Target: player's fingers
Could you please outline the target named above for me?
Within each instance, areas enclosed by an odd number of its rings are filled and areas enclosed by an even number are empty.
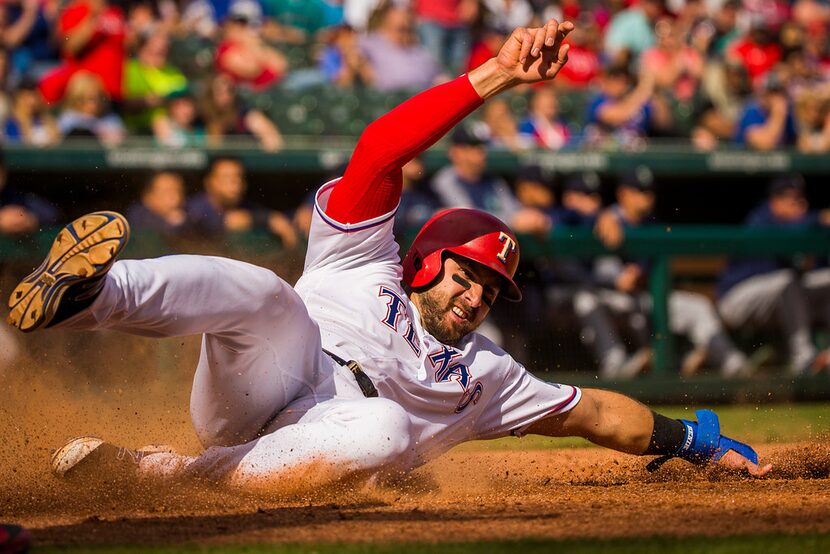
[[[556,36],[558,31],[559,24],[556,19],[551,19],[544,25],[543,29],[545,30],[545,46],[549,47],[554,46],[556,40]]]
[[[521,45],[519,56],[519,60],[521,64],[525,64],[533,44],[533,37],[527,28],[520,28],[515,31],[517,37]]]
[[[553,51],[556,52],[559,50],[564,40],[567,36],[574,28],[573,23],[567,21],[560,24],[556,27],[556,32],[554,36]]]
[[[538,28],[529,30],[533,36],[533,41],[531,50],[530,55],[535,58],[539,56],[543,47],[545,43],[546,35],[546,27]]]
[[[772,469],[772,464],[767,464],[763,466],[760,465],[750,464],[750,466],[748,469],[750,474],[754,477],[763,477],[767,475]]]
[[[558,54],[557,63],[559,66],[563,66],[568,60],[568,55],[570,48],[570,44],[565,44],[560,47]]]
[[[743,456],[731,449],[723,455],[718,463],[727,469],[740,472],[745,471],[750,475],[754,477],[762,477],[768,474],[772,468],[772,464],[767,464],[763,466],[753,463]]]

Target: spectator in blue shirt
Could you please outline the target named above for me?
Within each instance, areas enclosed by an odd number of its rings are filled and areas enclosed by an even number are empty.
[[[820,321],[825,325],[830,324],[830,268],[812,269],[801,267],[791,258],[744,258],[731,260],[718,282],[718,308],[725,322],[732,328],[759,327],[771,324],[779,328],[786,339],[789,352],[791,373],[796,376],[807,375],[828,367],[828,352],[818,353],[812,341],[811,322]],[[745,225],[752,229],[770,229],[793,230],[830,226],[830,213],[810,211],[805,192],[805,182],[799,174],[779,176],[771,181],[767,200],[748,215]]]
[[[12,76],[15,82],[25,77],[38,79],[47,71],[57,65],[59,61],[53,34],[58,7],[58,1],[19,0],[0,3],[0,11],[5,11],[0,17],[0,45],[11,52]]]
[[[734,142],[753,150],[768,151],[785,146],[790,146],[795,144],[797,137],[797,130],[793,110],[782,82],[778,78],[773,70],[765,78],[755,100],[750,101],[745,107],[738,121]]]
[[[264,207],[245,199],[247,184],[242,164],[239,160],[229,157],[220,157],[212,160],[209,170],[204,179],[204,191],[195,195],[187,201],[185,208],[189,227],[204,236],[221,236],[229,232],[246,232],[255,229],[264,229],[279,237],[286,248],[293,248],[297,243],[297,234],[291,222],[284,214]]]
[[[184,209],[185,195],[184,183],[180,175],[166,170],[155,174],[147,181],[142,190],[140,200],[127,208],[125,214],[129,222],[134,228],[151,230],[165,235],[172,236],[181,234],[186,228],[186,214]]]
[[[328,81],[344,87],[352,86],[356,84],[371,85],[374,80],[374,73],[371,67],[367,62],[358,45],[358,35],[355,30],[344,24],[336,27],[330,31],[328,44],[321,52],[319,63],[319,69]]]
[[[605,70],[600,80],[600,92],[590,100],[586,124],[585,141],[591,146],[603,146],[609,144],[630,149],[637,149],[643,147],[647,136],[670,128],[672,124],[672,116],[665,103],[654,96],[655,80],[652,75],[643,74],[635,86],[633,77],[624,66],[611,66]]]

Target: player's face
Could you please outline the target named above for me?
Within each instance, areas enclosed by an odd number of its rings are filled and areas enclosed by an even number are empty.
[[[602,201],[599,194],[590,194],[579,191],[575,191],[571,190],[564,193],[562,199],[563,205],[567,208],[571,209],[581,214],[589,216],[596,215],[602,207]]]
[[[160,214],[165,215],[180,209],[184,203],[184,187],[180,178],[172,174],[164,173],[157,176],[151,188],[148,192],[144,199],[144,203],[153,211]]]
[[[651,191],[644,191],[629,187],[622,187],[620,190],[619,200],[624,209],[634,212],[643,217],[652,212],[655,202],[655,194]]]
[[[807,214],[809,207],[805,196],[800,191],[787,191],[772,197],[770,201],[770,208],[776,218],[782,221],[796,221],[802,218]]]
[[[412,295],[420,311],[424,326],[428,332],[445,344],[455,344],[465,336],[479,327],[488,314],[500,290],[502,279],[497,273],[483,266],[460,257],[450,256],[445,259],[442,275],[439,281],[428,290]]]
[[[450,150],[449,155],[459,175],[466,179],[473,180],[478,180],[485,172],[487,165],[487,151],[485,146],[481,145],[455,145]]]
[[[223,207],[229,208],[236,207],[242,199],[244,195],[246,186],[242,167],[239,163],[229,160],[225,160],[217,163],[208,177],[206,183],[206,188],[210,196]]]

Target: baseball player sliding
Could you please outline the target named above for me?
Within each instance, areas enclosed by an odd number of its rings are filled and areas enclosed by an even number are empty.
[[[100,474],[104,469],[140,477],[208,479],[246,490],[270,490],[301,472],[305,484],[321,485],[346,476],[399,474],[420,465],[464,441],[531,434],[583,437],[600,445],[632,454],[682,458],[700,464],[717,464],[761,477],[770,471],[749,446],[721,435],[715,413],[699,410],[697,421],[673,420],[653,412],[640,403],[614,392],[549,383],[536,379],[509,355],[475,331],[498,299],[518,301],[522,296],[513,279],[520,255],[516,235],[496,217],[471,209],[446,210],[426,223],[401,263],[391,228],[401,191],[401,166],[435,142],[491,96],[520,84],[553,79],[567,60],[568,46],[562,43],[574,25],[550,20],[542,28],[516,29],[495,57],[466,75],[415,96],[367,127],[342,178],[324,184],[318,192],[303,275],[294,288],[267,269],[224,258],[178,255],[158,259],[114,261],[130,236],[127,221],[115,212],[97,212],[79,218],[59,233],[44,263],[18,285],[11,295],[9,323],[25,332],[43,328],[110,329],[156,338],[202,333],[201,353],[193,384],[190,409],[194,428],[206,450],[196,458],[168,452],[125,451],[91,436],[73,440],[56,452],[51,463],[58,476]]]

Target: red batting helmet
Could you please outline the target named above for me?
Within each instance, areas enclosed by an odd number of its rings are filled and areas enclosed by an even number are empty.
[[[501,293],[508,301],[521,301],[521,292],[513,280],[519,259],[519,250],[517,238],[507,225],[497,218],[485,212],[473,209],[458,208],[442,211],[431,218],[421,229],[403,260],[403,279],[406,284],[414,288],[426,287],[441,273],[444,252],[450,252],[476,262],[500,274],[506,280]]]

